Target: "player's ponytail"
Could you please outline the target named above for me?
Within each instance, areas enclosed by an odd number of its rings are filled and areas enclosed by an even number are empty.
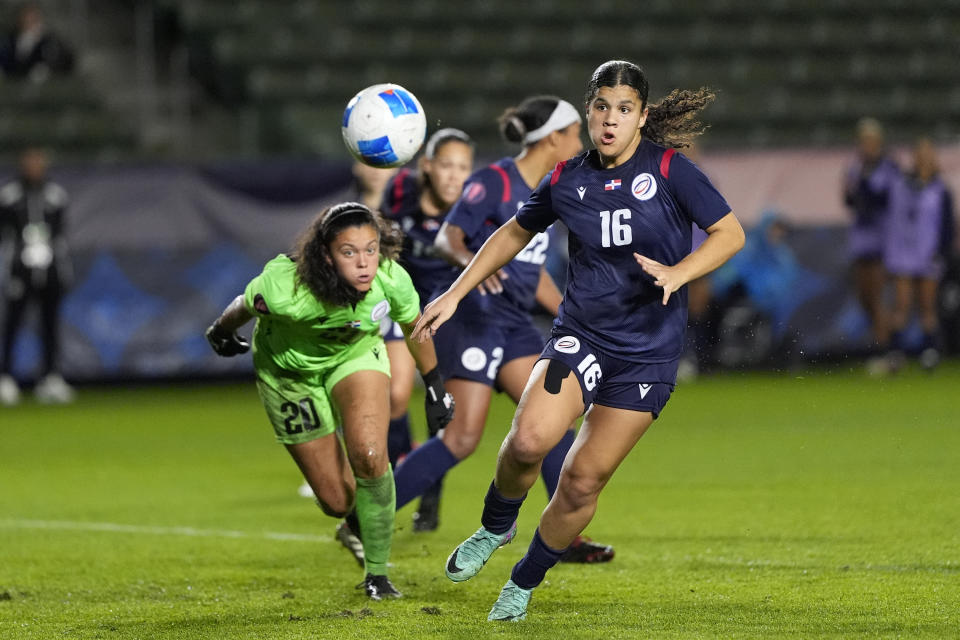
[[[366,294],[349,285],[337,271],[329,251],[330,244],[341,231],[352,226],[373,226],[379,233],[380,261],[396,259],[402,246],[403,235],[399,227],[383,219],[380,215],[364,205],[356,202],[345,202],[325,208],[299,236],[290,256],[296,261],[298,282],[304,284],[319,301],[337,306],[348,306],[358,304]]]
[[[557,124],[558,125],[531,140],[531,134],[537,132],[544,127],[558,109],[558,105],[564,101],[556,96],[543,95],[528,97],[520,105],[507,108],[498,119],[501,136],[508,142],[519,143],[528,146],[538,141],[554,130],[559,130],[572,124],[572,119],[562,112]]]
[[[642,130],[644,137],[658,144],[669,147],[688,147],[694,138],[702,134],[708,127],[696,118],[697,114],[715,99],[715,93],[706,86],[695,91],[675,89],[657,103],[649,105],[648,116]],[[648,106],[649,84],[641,68],[631,62],[619,60],[613,60],[600,65],[594,72],[588,84],[584,103],[589,107],[601,87],[629,86],[635,89],[641,101],[641,108]]]

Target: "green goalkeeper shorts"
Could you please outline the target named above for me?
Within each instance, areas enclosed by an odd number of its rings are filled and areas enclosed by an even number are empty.
[[[390,367],[385,346],[380,337],[363,340],[352,346],[330,368],[301,375],[265,367],[257,369],[257,388],[278,441],[285,444],[299,444],[334,433],[339,423],[339,415],[332,401],[332,390],[336,384],[348,376],[359,371],[380,371],[389,377]]]

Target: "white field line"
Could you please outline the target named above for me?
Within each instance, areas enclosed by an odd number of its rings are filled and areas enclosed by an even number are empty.
[[[0,519],[0,528],[15,529],[87,531],[146,535],[219,538],[256,539],[284,541],[319,542],[331,542],[334,538],[324,535],[276,532],[254,532],[218,529],[203,529],[179,526],[149,526],[102,522],[42,520],[21,519]]]

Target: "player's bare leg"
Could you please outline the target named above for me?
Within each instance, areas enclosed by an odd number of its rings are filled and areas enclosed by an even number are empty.
[[[557,492],[544,511],[540,521],[541,536],[546,544],[553,549],[562,549],[569,545],[591,520],[596,510],[599,494],[619,465],[654,421],[651,413],[634,411],[594,405],[586,415],[575,443],[567,458]]]
[[[387,578],[387,566],[391,547],[395,509],[395,489],[386,449],[386,441],[389,418],[389,377],[379,371],[359,371],[349,375],[334,386],[332,396],[341,416],[347,455],[356,477],[356,509],[364,548],[366,578],[361,584],[370,598],[378,600],[384,597],[400,597],[401,595]]]

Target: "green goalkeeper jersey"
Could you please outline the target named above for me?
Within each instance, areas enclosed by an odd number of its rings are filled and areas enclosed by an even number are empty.
[[[287,371],[303,374],[321,373],[341,360],[348,347],[367,337],[380,338],[380,321],[387,316],[399,323],[413,323],[419,312],[419,297],[408,274],[397,262],[388,260],[381,263],[368,293],[354,308],[329,305],[318,300],[308,288],[297,279],[295,261],[284,255],[279,255],[265,265],[263,272],[247,285],[244,296],[246,308],[258,318],[253,339],[255,365],[269,364]]]

